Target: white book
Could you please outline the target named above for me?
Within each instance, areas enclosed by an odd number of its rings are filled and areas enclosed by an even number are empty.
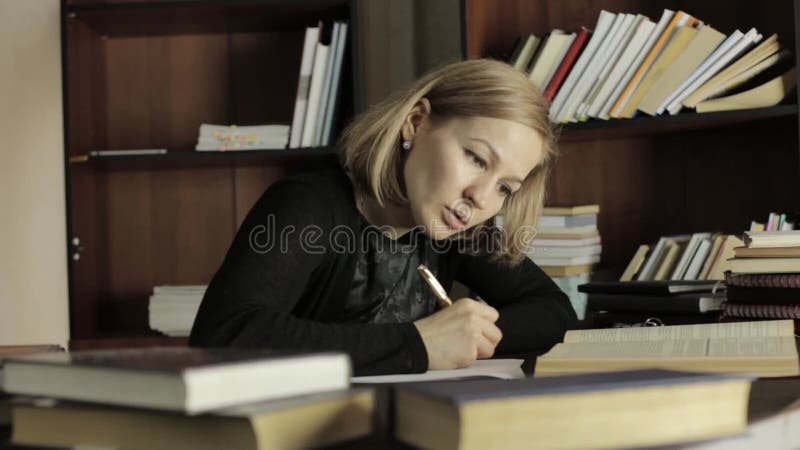
[[[691,260],[683,277],[683,280],[696,280],[699,273],[708,256],[711,246],[711,238],[706,238],[701,240],[695,253]]]
[[[332,127],[337,104],[339,100],[339,91],[343,66],[344,53],[346,48],[348,25],[346,22],[341,22],[336,49],[336,55],[334,59],[333,77],[331,87],[329,99],[326,110],[321,145],[330,145],[330,140]]]
[[[601,237],[597,235],[591,237],[580,239],[549,239],[551,238],[539,239],[535,238],[530,244],[534,246],[562,247],[579,247],[588,245],[599,244],[601,241]]]
[[[662,114],[673,101],[692,83],[700,76],[716,61],[724,54],[731,49],[733,45],[740,41],[744,35],[740,30],[736,30],[724,40],[692,73],[689,77],[682,82],[667,98],[657,109],[657,114]]]
[[[183,347],[155,347],[144,349],[124,349],[35,354],[4,359],[3,374],[3,390],[14,394],[163,410],[178,411],[193,414],[245,403],[348,388],[351,371],[350,359],[346,353],[294,353],[265,350],[221,349],[206,349]]]
[[[667,242],[672,241],[678,243],[688,241],[692,235],[678,235],[661,237],[652,251],[645,262],[643,267],[637,276],[637,280],[642,281],[652,280],[664,254]]]
[[[551,104],[550,113],[550,117],[551,121],[556,122],[565,104],[570,98],[574,87],[586,68],[595,52],[599,47],[614,21],[616,15],[607,11],[601,10],[596,26],[588,43],[568,75]]]
[[[706,71],[701,74],[680,93],[667,107],[667,111],[672,115],[676,114],[683,108],[682,101],[714,75],[724,68],[725,66],[746,51],[753,45],[759,42],[763,36],[757,32],[756,28],[751,28],[731,49],[710,65]]]
[[[569,266],[591,264],[599,263],[600,259],[600,255],[591,255],[571,257],[543,257],[536,255],[528,255],[538,266]]]
[[[568,257],[583,256],[600,255],[602,250],[602,245],[588,245],[590,246],[572,247],[556,247],[534,246],[527,254],[533,258]]]
[[[325,73],[320,98],[320,103],[318,109],[313,144],[315,146],[321,145],[326,110],[332,82],[334,61],[337,46],[338,36],[340,29],[340,22],[334,22],[329,46],[329,50],[325,65]]]
[[[626,47],[618,59],[615,63],[613,68],[606,78],[605,82],[592,103],[587,112],[588,117],[602,117],[604,112],[606,116],[613,103],[608,101],[614,91],[619,90],[621,93],[622,84],[630,80],[623,80],[623,76],[634,63],[635,58],[640,54],[642,48],[646,43],[656,25],[653,21],[645,18],[635,27],[634,32]],[[632,77],[633,72],[629,73]]]
[[[301,147],[310,147],[314,145],[314,141],[317,124],[318,111],[320,106],[322,90],[326,69],[327,57],[330,49],[328,45],[317,43],[310,85],[308,104],[304,121],[301,143]]]
[[[565,106],[560,113],[558,119],[558,123],[574,122],[577,109],[588,93],[607,55],[610,48],[613,44],[616,35],[620,29],[625,18],[625,14],[616,14],[611,27],[578,81]]]
[[[686,247],[683,252],[679,261],[676,265],[671,275],[670,279],[675,280],[682,280],[686,270],[698,247],[700,242],[704,239],[710,238],[711,233],[693,233]]]
[[[611,118],[610,113],[617,101],[621,98],[624,91],[627,86],[631,81],[661,35],[667,27],[675,14],[673,10],[665,9],[661,17],[649,36],[646,42],[634,59],[634,60],[622,77],[618,85],[611,94],[600,112],[599,117],[606,119]],[[635,86],[628,94],[625,99],[629,98],[635,89]]]
[[[611,42],[606,55],[600,57],[600,69],[593,81],[586,97],[581,103],[576,113],[577,120],[585,120],[587,117],[587,112],[591,104],[595,99],[599,91],[602,87],[614,64],[631,37],[634,30],[634,26],[641,16],[630,14],[624,14],[622,23],[618,31],[610,37]]]
[[[300,146],[302,137],[302,130],[307,106],[311,75],[313,67],[314,55],[319,36],[319,27],[308,27],[306,30],[302,58],[298,80],[298,85],[291,129],[290,147],[295,148]]]

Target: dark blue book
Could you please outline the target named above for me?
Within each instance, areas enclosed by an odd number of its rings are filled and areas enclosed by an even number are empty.
[[[424,448],[451,449],[555,448],[611,448],[653,446],[715,438],[741,433],[746,428],[748,398],[752,377],[738,375],[707,374],[652,369],[531,379],[450,381],[409,384],[397,387],[395,435],[402,441]]]

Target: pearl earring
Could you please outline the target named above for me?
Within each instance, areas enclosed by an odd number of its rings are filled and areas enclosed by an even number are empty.
[[[410,150],[412,146],[412,144],[411,140],[404,140],[402,143],[402,148],[405,150]]]

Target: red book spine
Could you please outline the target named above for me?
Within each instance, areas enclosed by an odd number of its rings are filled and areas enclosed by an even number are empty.
[[[590,33],[588,29],[582,27],[558,67],[551,80],[545,89],[544,96],[548,103],[552,101],[581,52],[588,40]]]

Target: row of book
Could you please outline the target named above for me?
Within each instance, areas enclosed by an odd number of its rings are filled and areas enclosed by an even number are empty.
[[[537,231],[530,248],[526,255],[533,261],[567,294],[579,319],[583,319],[586,307],[586,295],[578,291],[578,286],[589,281],[593,269],[600,261],[602,250],[601,238],[598,228],[599,205],[553,205],[545,207],[537,225]]]
[[[331,28],[321,21],[318,26],[306,28],[305,36],[289,144],[290,148],[319,146],[330,144],[334,119],[336,112],[348,30],[348,22],[336,21]]]
[[[286,149],[289,137],[289,125],[266,125],[239,126],[233,125],[228,126],[222,125],[200,124],[198,141],[194,150],[201,151],[228,151],[270,149]]]
[[[593,31],[586,28],[570,33],[556,29],[543,38],[532,35],[519,39],[511,57],[511,65],[527,72],[532,82],[543,91],[545,98],[551,102],[550,117],[556,123],[574,122],[589,119],[630,118],[641,112],[649,115],[676,114],[685,107],[701,112],[770,106],[778,103],[795,87],[794,70],[788,51],[781,48],[775,33],[765,39],[754,27],[747,31],[736,30],[726,35],[685,12],[665,9],[657,22],[641,14],[601,12]]]
[[[370,435],[375,427],[386,426],[394,439],[423,448],[473,449],[538,447],[591,449],[666,446],[701,449],[724,445],[756,444],[777,436],[793,449],[800,441],[800,435],[787,433],[800,419],[800,409],[791,403],[800,397],[798,380],[757,380],[742,374],[759,367],[761,375],[776,375],[798,365],[797,356],[783,350],[757,356],[752,345],[736,358],[725,353],[756,334],[768,340],[788,339],[791,322],[771,322],[629,330],[576,330],[568,332],[565,342],[539,358],[534,378],[513,377],[466,379],[453,371],[443,380],[406,383],[393,378],[392,384],[382,386],[352,378],[349,358],[344,353],[280,353],[253,350],[169,348],[125,349],[18,355],[0,359],[3,376],[0,388],[10,398],[12,437],[15,444],[57,447],[109,447],[135,450],[316,448],[338,443],[347,449],[353,439]],[[649,366],[688,366],[691,371],[640,368]],[[653,346],[665,347],[661,352],[630,351]],[[768,411],[757,411],[760,400],[770,400]],[[717,353],[680,358],[709,348]],[[712,345],[694,345],[686,336]],[[387,395],[376,395],[377,389],[388,389]],[[502,408],[502,421],[496,414]],[[627,350],[627,361],[620,357]]]

